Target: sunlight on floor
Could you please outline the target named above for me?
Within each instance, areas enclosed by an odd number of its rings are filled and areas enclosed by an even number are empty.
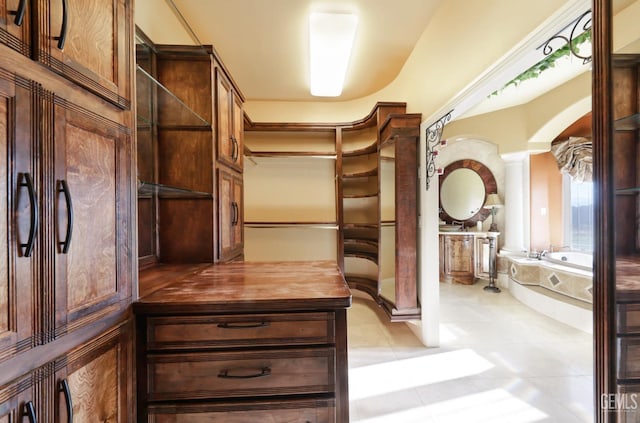
[[[593,423],[593,348],[592,335],[555,321],[530,309],[511,296],[506,290],[498,295],[486,295],[479,283],[469,286],[441,284],[440,323],[441,342],[439,347],[425,348],[406,324],[389,322],[385,315],[374,303],[363,298],[355,298],[348,313],[350,423]]]
[[[493,367],[491,363],[470,349],[463,349],[454,351],[388,362],[350,369],[349,376],[350,400],[355,400],[426,385],[473,375],[481,373]],[[457,363],[453,368],[450,363]],[[370,379],[375,374],[375,380]]]
[[[414,423],[426,423],[431,418],[436,418],[438,422],[455,423],[465,422],[484,423],[532,423],[546,419],[548,415],[505,391],[497,389],[476,394],[464,396],[426,406],[418,407],[398,412],[358,421],[365,423],[387,423],[391,422]]]

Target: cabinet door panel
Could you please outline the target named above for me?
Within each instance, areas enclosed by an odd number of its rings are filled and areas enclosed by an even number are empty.
[[[243,183],[242,179],[238,177],[233,177],[233,203],[235,211],[235,222],[233,226],[233,249],[235,253],[243,249]]]
[[[28,1],[12,0],[0,0],[0,43],[4,44],[26,56],[30,56],[30,6]]]
[[[233,247],[233,229],[232,225],[233,209],[232,203],[233,189],[233,178],[229,173],[219,170],[218,175],[218,182],[219,186],[218,191],[218,204],[219,228],[218,232],[219,236],[219,242],[220,258],[225,257]]]
[[[56,405],[56,422],[68,422],[67,407],[67,400],[71,405],[74,422],[107,422],[111,423],[132,421],[127,403],[131,401],[131,365],[130,330],[128,325],[110,331],[74,350],[63,359],[58,362],[58,368],[63,367],[57,374],[58,380],[58,393]],[[67,382],[68,390],[66,394],[60,388],[63,381]]]
[[[63,0],[38,0],[40,17],[39,22],[41,26],[38,30],[40,39],[38,59],[59,73],[112,102],[127,109],[130,105],[130,62],[131,26],[129,17],[131,13],[130,6],[131,2],[123,0],[66,0],[66,8],[63,8]]]
[[[234,92],[233,96],[232,119],[233,136],[236,143],[237,152],[236,153],[235,164],[239,167],[240,171],[243,167],[244,130],[244,122],[243,105],[239,97]]]
[[[242,253],[243,243],[243,206],[242,202],[243,194],[242,178],[235,172],[219,168],[218,171],[218,214],[219,254],[218,259],[223,260],[231,259]]]
[[[36,223],[31,219],[37,217],[37,208],[31,209],[33,200],[37,206],[38,197],[30,197],[29,190],[35,196],[39,187],[34,185],[32,190],[26,186],[27,174],[30,181],[34,181],[34,173],[29,157],[32,148],[31,125],[31,90],[27,81],[16,82],[12,76],[0,70],[0,203],[0,239],[3,244],[0,250],[0,362],[10,358],[34,345],[37,341],[33,336],[33,304],[34,274],[40,252],[36,249],[27,257],[23,246],[29,242],[29,235]],[[35,247],[37,239],[34,232],[33,244]]]
[[[63,333],[83,320],[92,321],[92,314],[98,317],[118,308],[117,302],[130,296],[129,254],[131,246],[131,224],[128,211],[128,204],[131,200],[129,138],[124,129],[89,112],[71,105],[61,100],[56,100],[55,113],[55,139],[53,149],[55,157],[54,177],[50,183],[55,192],[55,212],[52,217],[55,221],[53,239],[56,246],[56,305],[57,321],[56,334]],[[68,197],[62,190],[64,180],[68,189]],[[69,237],[68,251],[64,250],[65,242]]]
[[[228,165],[233,165],[234,148],[235,148],[231,139],[232,132],[231,131],[231,99],[232,93],[230,84],[224,77],[218,69],[216,72],[217,107],[218,147],[217,156],[219,160]]]

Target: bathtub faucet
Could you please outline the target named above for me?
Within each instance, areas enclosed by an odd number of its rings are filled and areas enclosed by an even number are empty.
[[[544,250],[539,253],[538,258],[540,260],[547,255],[549,251],[545,250]]]

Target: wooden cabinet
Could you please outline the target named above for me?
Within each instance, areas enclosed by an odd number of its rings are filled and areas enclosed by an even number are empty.
[[[475,250],[473,234],[455,235],[445,235],[441,234],[439,237],[440,241],[440,278],[442,282],[455,282],[465,284],[472,284],[475,282],[474,253]]]
[[[51,115],[52,128],[42,127],[44,150],[42,159],[53,163],[52,167],[46,167],[42,189],[43,239],[49,241],[49,245],[41,244],[54,258],[56,271],[49,283],[55,286],[56,324],[54,334],[64,334],[80,325],[95,322],[107,309],[125,308],[131,296],[131,273],[132,263],[127,252],[132,250],[131,220],[127,219],[131,194],[131,141],[128,129],[114,122],[109,121],[90,111],[45,92],[43,104],[43,115]]]
[[[31,53],[31,7],[29,1],[21,0],[0,0],[0,42],[23,55],[29,57]]]
[[[29,7],[33,7],[32,11],[35,15],[37,44],[37,51],[33,53],[37,60],[67,78],[79,84],[90,91],[123,108],[130,108],[132,70],[131,66],[132,20],[132,2],[125,0],[31,0]]]
[[[0,26],[0,192],[3,204],[0,208],[0,236],[4,242],[0,259],[0,421],[68,421],[62,413],[64,396],[58,393],[58,379],[67,379],[76,407],[106,408],[102,384],[110,371],[123,369],[114,394],[110,383],[108,396],[118,395],[118,413],[98,418],[77,411],[75,421],[129,421],[132,408],[126,400],[132,385],[130,344],[132,333],[124,327],[134,288],[134,268],[131,257],[134,246],[132,207],[134,196],[131,116],[125,100],[131,85],[131,2],[123,0],[113,2],[65,1],[69,37],[64,51],[67,56],[53,60],[40,54],[44,43],[50,43],[49,23],[55,21],[62,8],[46,1],[11,1],[0,2],[0,20],[12,15],[12,11],[24,4],[26,12],[22,25],[4,21]],[[107,64],[115,68],[111,85],[122,97],[116,99],[85,81],[84,76],[102,74]],[[117,360],[93,364],[107,339],[119,351]],[[15,46],[14,39],[20,39],[32,48],[28,55]],[[94,67],[83,61],[98,56],[103,63]],[[111,42],[95,34],[101,31],[111,37]],[[86,401],[100,401],[103,405],[84,405]],[[106,50],[94,51],[104,45]]]
[[[131,2],[124,0],[0,0],[0,42],[23,55],[38,61],[63,76],[116,105],[122,108],[129,108],[131,103],[132,56],[131,51],[132,17]]]
[[[224,169],[219,167],[218,172],[218,206],[219,226],[218,230],[219,236],[219,256],[221,260],[228,260],[242,254],[243,244],[243,181],[241,175],[235,172]]]
[[[140,236],[139,262],[142,268],[162,263],[195,263],[223,261],[242,256],[243,237],[242,182],[241,166],[236,166],[230,161],[224,162],[219,156],[223,150],[241,162],[243,128],[236,125],[242,122],[242,97],[224,73],[221,64],[210,47],[169,45],[155,46],[149,39],[144,46],[138,47],[139,59],[148,71],[138,68],[138,134],[138,174],[140,179],[138,232]],[[230,140],[226,150],[215,144],[222,138]],[[234,122],[234,111],[240,115]],[[222,84],[225,90],[217,89],[218,84]]]
[[[237,170],[241,171],[243,167],[243,136],[244,120],[242,100],[227,78],[220,69],[216,69],[217,120],[217,125],[218,131],[217,136],[218,160],[223,163]]]
[[[138,421],[157,422],[242,422],[254,419],[262,421],[270,417],[275,421],[348,422],[347,366],[346,357],[346,308],[350,303],[350,292],[334,262],[280,262],[275,263],[230,263],[211,266],[170,283],[134,304],[139,333],[138,352]]]
[[[31,99],[35,88],[31,82],[0,69],[0,198],[3,204],[0,208],[0,238],[4,244],[0,254],[0,363],[32,347],[36,342],[34,322],[37,262],[34,256],[35,239],[38,220],[38,200],[35,196],[34,175],[34,166],[30,159],[34,147]]]
[[[33,421],[54,422],[59,423],[71,421],[78,422],[100,422],[126,423],[134,420],[128,403],[132,390],[131,364],[132,344],[131,324],[127,323],[107,331],[103,334],[79,346],[63,356],[34,369],[25,375],[0,387],[0,421],[14,422]]]

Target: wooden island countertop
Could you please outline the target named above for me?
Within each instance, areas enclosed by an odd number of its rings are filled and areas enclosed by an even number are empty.
[[[337,263],[329,261],[307,262],[237,262],[221,264],[163,265],[142,271],[140,279],[141,298],[133,304],[137,330],[136,356],[138,421],[308,421],[328,423],[349,422],[347,339],[347,309],[351,304],[351,293]]]
[[[175,278],[149,294],[143,296],[133,304],[134,312],[148,314],[207,313],[261,311],[271,311],[325,309],[339,309],[351,306],[351,293],[336,263],[331,261],[313,261],[309,262],[239,262],[208,265],[179,276],[174,272]],[[152,280],[154,272],[163,272],[161,267],[145,277]]]

